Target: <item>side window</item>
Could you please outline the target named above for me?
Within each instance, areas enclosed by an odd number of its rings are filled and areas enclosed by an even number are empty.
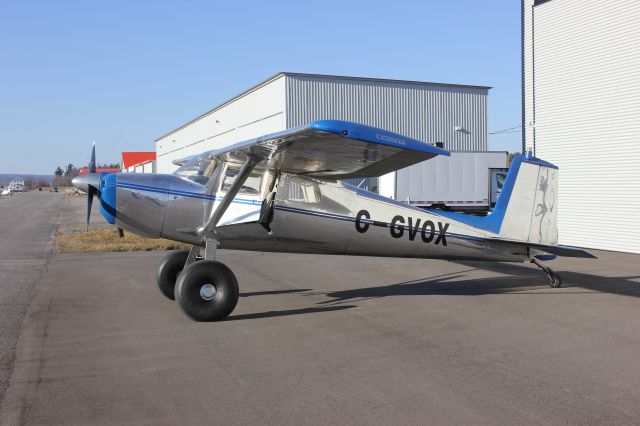
[[[322,200],[322,196],[320,188],[318,184],[312,180],[296,176],[292,176],[289,181],[286,199],[290,201],[309,203],[318,203]]]
[[[251,195],[260,195],[263,176],[263,172],[254,172],[256,173],[251,173],[243,185],[239,192],[240,194]],[[221,189],[222,192],[227,192],[239,172],[239,167],[229,166],[226,171],[222,182]]]

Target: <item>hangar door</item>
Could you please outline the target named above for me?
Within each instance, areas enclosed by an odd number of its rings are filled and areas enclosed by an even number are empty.
[[[640,55],[637,50],[640,45],[640,2],[629,0],[606,2],[598,0],[538,0],[532,8],[532,25],[527,26],[532,45],[524,47],[532,50],[533,112],[526,120],[534,125],[535,155],[560,166],[558,205],[559,243],[591,248],[640,253],[640,124]]]

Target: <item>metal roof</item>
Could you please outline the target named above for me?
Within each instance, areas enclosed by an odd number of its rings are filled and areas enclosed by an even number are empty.
[[[284,76],[301,77],[327,79],[336,79],[357,81],[366,82],[394,83],[429,86],[443,87],[464,88],[490,90],[492,86],[470,85],[464,84],[442,83],[429,82],[378,78],[348,76],[330,75],[305,73],[285,72],[280,72],[255,85],[235,96],[218,105],[188,122],[176,128],[157,138],[155,142],[168,136],[213,113],[240,98]]]
[[[156,160],[156,152],[155,151],[151,152],[122,152],[122,159],[124,169],[143,163]]]

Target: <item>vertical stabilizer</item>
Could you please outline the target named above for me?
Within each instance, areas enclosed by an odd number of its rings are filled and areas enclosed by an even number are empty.
[[[556,245],[558,241],[557,220],[557,198],[558,168],[554,165],[539,159],[518,156],[513,161],[509,174],[492,215],[503,216],[498,230],[501,238],[547,245]]]
[[[540,159],[518,155],[513,160],[504,184],[493,211],[485,217],[449,212],[438,212],[438,214],[498,235],[501,239],[545,245],[557,245],[558,240],[557,221],[557,199],[558,167]]]

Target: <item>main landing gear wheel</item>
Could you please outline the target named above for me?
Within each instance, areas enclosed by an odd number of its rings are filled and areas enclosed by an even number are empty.
[[[176,282],[179,275],[183,269],[187,260],[189,254],[189,250],[176,250],[168,254],[163,260],[158,270],[157,281],[158,286],[163,295],[172,300],[175,299],[174,291]]]
[[[239,299],[239,290],[237,281],[235,276],[229,268],[220,262],[208,260],[204,260],[192,264],[186,267],[179,276],[175,289],[175,298],[181,308],[187,316],[196,321],[216,321],[226,318],[234,309]]]

